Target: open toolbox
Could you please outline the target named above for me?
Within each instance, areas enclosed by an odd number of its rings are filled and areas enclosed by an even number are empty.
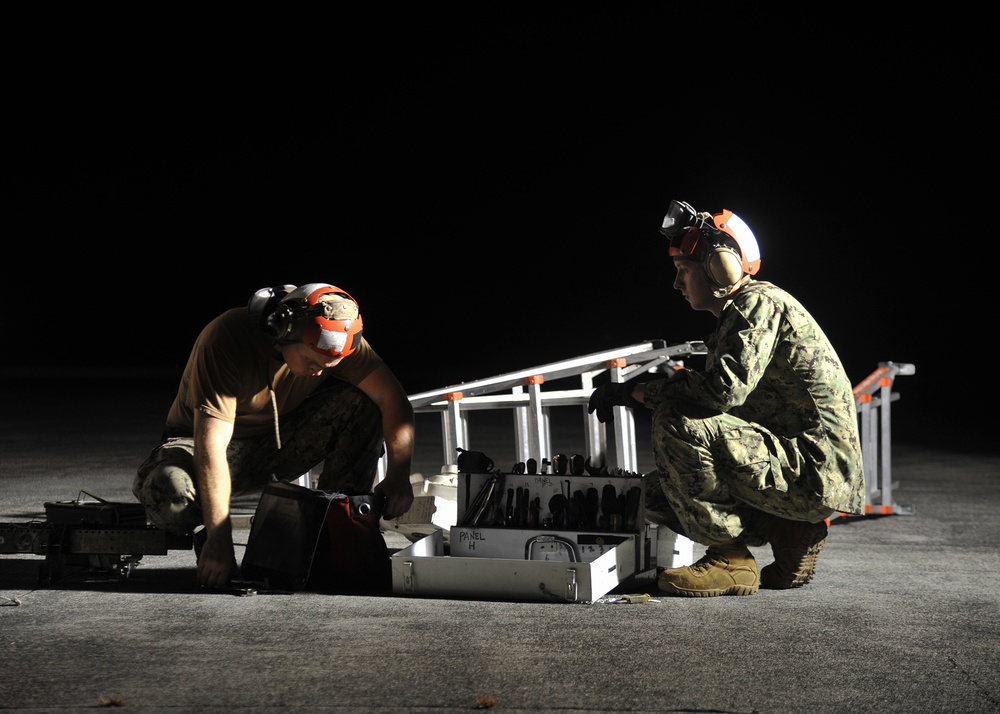
[[[643,476],[618,469],[600,469],[583,474],[504,472],[458,473],[456,522],[445,535],[440,529],[392,555],[392,587],[395,595],[526,601],[585,602],[596,600],[622,584],[641,587],[656,576],[656,527],[645,522]]]

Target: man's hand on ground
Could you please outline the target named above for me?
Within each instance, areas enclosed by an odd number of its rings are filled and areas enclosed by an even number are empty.
[[[227,587],[237,568],[231,532],[222,531],[208,536],[198,556],[197,565],[197,576],[199,584],[205,587],[222,588]]]

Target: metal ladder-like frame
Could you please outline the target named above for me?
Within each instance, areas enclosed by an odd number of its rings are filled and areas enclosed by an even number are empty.
[[[893,491],[899,484],[892,481],[891,460],[891,403],[899,399],[899,394],[892,391],[895,376],[915,374],[915,365],[906,363],[882,362],[875,371],[855,386],[853,392],[858,413],[866,488],[865,515],[912,515],[916,510],[911,506],[896,504],[893,499]],[[845,517],[850,514],[838,514]]]
[[[415,412],[436,412],[441,414],[443,470],[457,463],[458,450],[469,447],[468,415],[471,410],[514,409],[516,456],[522,463],[535,456],[544,457],[551,455],[549,409],[556,406],[577,405],[582,408],[587,452],[593,466],[616,467],[638,473],[634,416],[630,409],[616,406],[612,423],[617,464],[608,463],[606,426],[586,410],[594,385],[594,378],[607,370],[612,382],[623,382],[636,376],[683,364],[683,358],[707,353],[703,342],[691,342],[669,345],[662,341],[650,341],[408,396]],[[915,374],[914,364],[884,362],[853,389],[858,414],[866,485],[865,515],[914,514],[914,507],[897,504],[892,499],[894,487],[891,471],[891,403],[900,397],[891,390],[895,377]],[[542,389],[542,384],[578,377],[580,383],[572,389]],[[379,479],[384,478],[384,456],[379,465]],[[830,518],[850,515],[841,513]]]
[[[594,387],[594,378],[607,370],[612,382],[623,382],[638,375],[674,365],[682,365],[681,358],[706,353],[705,345],[698,341],[667,346],[659,340],[629,346],[412,395],[409,398],[415,412],[440,412],[442,420],[443,464],[457,464],[458,449],[467,449],[469,444],[468,413],[472,410],[508,408],[514,410],[515,438],[518,461],[551,456],[549,409],[558,406],[582,406],[586,450],[593,466],[616,466],[627,471],[638,472],[634,418],[631,409],[615,407],[614,418],[610,425],[614,431],[616,464],[608,463],[606,425],[597,420],[596,415],[587,413],[587,406]],[[542,389],[542,384],[568,378],[579,378],[579,386],[569,389]]]

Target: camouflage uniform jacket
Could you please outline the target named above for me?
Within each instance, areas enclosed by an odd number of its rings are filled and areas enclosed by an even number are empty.
[[[704,371],[682,370],[675,379],[650,382],[645,387],[645,404],[652,409],[665,400],[680,400],[716,412],[723,412],[765,428],[786,444],[792,464],[800,460],[799,476],[804,476],[822,492],[817,494],[825,506],[847,513],[864,513],[864,477],[857,415],[852,386],[837,353],[813,317],[793,296],[767,281],[750,281],[727,302],[720,315],[716,330],[706,341],[708,350]]]

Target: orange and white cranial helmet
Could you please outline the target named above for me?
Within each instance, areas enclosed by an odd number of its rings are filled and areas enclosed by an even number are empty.
[[[703,263],[710,258],[716,249],[729,247],[738,251],[741,272],[745,275],[755,275],[760,269],[760,252],[755,236],[747,224],[727,208],[716,214],[698,213],[686,202],[672,201],[660,232],[670,239],[669,253],[671,257],[689,258]],[[726,245],[730,242],[721,236],[729,237],[735,245]]]
[[[363,334],[363,323],[357,301],[343,289],[326,283],[311,283],[292,290],[281,299],[275,317],[287,326],[282,335],[285,341],[295,341],[295,337],[300,336],[302,341],[317,352],[332,357],[345,357],[353,353],[359,345]]]
[[[732,238],[739,249],[741,256],[743,274],[754,275],[760,270],[760,250],[754,234],[746,223],[738,216],[728,209],[723,209],[722,212],[714,215],[713,222],[718,229]]]

